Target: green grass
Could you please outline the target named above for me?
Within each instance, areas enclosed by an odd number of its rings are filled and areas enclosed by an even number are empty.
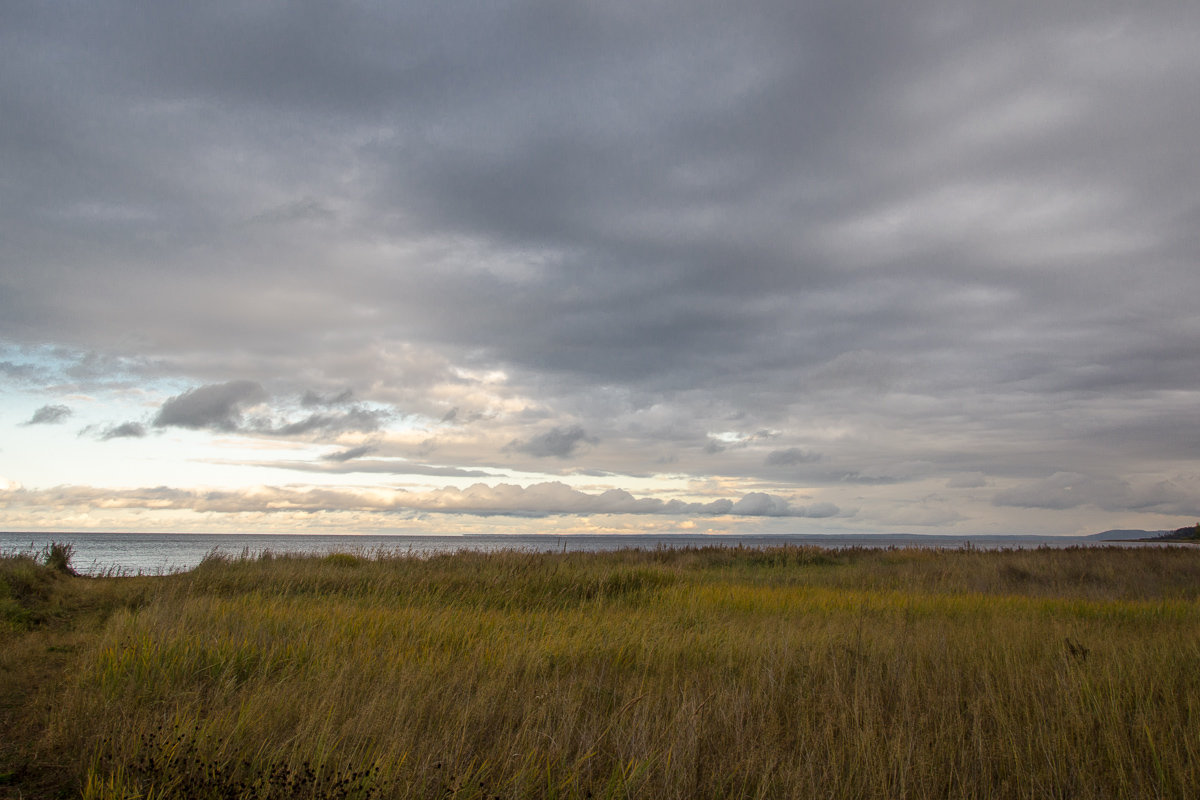
[[[465,553],[422,559],[399,554],[362,552],[320,557],[209,558],[191,573],[145,579],[52,577],[49,591],[23,605],[33,614],[67,596],[66,613],[7,631],[8,642],[22,642],[91,609],[39,702],[45,706],[22,758],[61,770],[60,790],[88,798],[278,797],[549,798],[839,797],[886,798],[1192,797],[1200,786],[1200,552],[1192,548],[984,551],[760,549],[713,549],[592,554]],[[0,577],[24,565],[0,564]]]

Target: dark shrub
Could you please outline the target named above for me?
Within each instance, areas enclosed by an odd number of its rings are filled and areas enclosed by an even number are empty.
[[[69,543],[52,542],[44,548],[42,555],[44,564],[53,570],[64,574],[73,575],[77,574],[70,564],[74,550],[73,545]]]

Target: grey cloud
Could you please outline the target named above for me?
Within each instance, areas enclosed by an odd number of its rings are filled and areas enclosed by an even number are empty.
[[[432,465],[408,462],[363,460],[349,462],[344,468],[338,471],[361,473],[398,475],[420,475],[434,477],[465,478],[486,478],[497,477],[496,473],[483,470]]]
[[[44,406],[36,410],[30,419],[22,424],[28,426],[46,424],[56,424],[61,423],[70,417],[73,413],[72,409],[64,405],[56,404]]]
[[[339,393],[331,395],[323,395],[311,390],[304,392],[300,401],[301,406],[306,408],[319,407],[334,407],[346,405],[354,401],[354,394],[352,390],[346,389]]]
[[[946,488],[981,488],[988,485],[987,478],[981,473],[964,473],[948,480],[946,483]]]
[[[138,385],[146,376],[155,374],[159,366],[153,360],[137,354],[117,355],[88,349],[40,344],[36,345],[19,345],[5,348],[0,334],[0,352],[9,349],[19,354],[22,360],[0,362],[0,375],[17,382],[62,392],[86,391],[127,388]]]
[[[766,456],[765,463],[769,466],[792,466],[802,464],[813,463],[820,460],[821,454],[799,448],[794,447],[781,450],[773,450]]]
[[[24,363],[17,363],[10,361],[2,361],[0,364],[0,375],[3,375],[10,380],[18,381],[31,381],[40,378],[44,375],[44,371],[32,364]]]
[[[481,470],[416,463],[397,459],[366,459],[359,457],[340,458],[344,453],[337,453],[334,458],[327,457],[322,460],[330,463],[315,463],[298,461],[261,463],[261,466],[288,469],[305,472],[333,474],[356,474],[403,475],[460,478],[489,478],[500,477],[497,473]]]
[[[540,458],[553,457],[564,459],[574,454],[581,445],[589,443],[594,444],[598,441],[595,437],[589,437],[581,426],[575,425],[567,427],[555,427],[543,433],[524,441],[515,440],[509,444],[510,449]]]
[[[280,205],[254,215],[249,222],[253,224],[282,224],[302,222],[325,221],[331,221],[336,218],[334,212],[316,198],[308,197]]]
[[[1061,510],[1104,501],[1109,498],[1126,494],[1128,487],[1123,482],[1110,479],[1101,479],[1077,473],[1058,472],[1043,480],[1028,483],[998,492],[994,495],[994,502],[998,505]]]
[[[224,383],[201,386],[165,401],[154,421],[156,427],[177,427],[284,437],[318,434],[328,436],[351,432],[366,433],[377,431],[392,415],[390,411],[351,404],[354,396],[349,390],[325,397],[309,390],[300,397],[300,407],[328,409],[314,412],[300,419],[278,419],[263,415],[246,420],[243,413],[247,408],[267,400],[268,396],[259,383],[247,380],[237,380]]]
[[[1163,480],[1134,484],[1119,478],[1068,472],[1058,472],[1046,478],[1021,484],[996,493],[993,499],[994,505],[1053,510],[1064,510],[1087,506],[1094,506],[1110,512],[1142,511],[1159,514],[1191,516],[1200,514],[1199,486],[1193,480],[1181,485],[1182,481]]]
[[[832,503],[819,503],[808,506],[797,506],[783,498],[760,492],[750,492],[731,506],[729,513],[735,515],[758,516],[808,517],[819,518],[832,517],[839,513],[840,509]]]
[[[238,380],[225,383],[202,386],[171,398],[164,402],[153,424],[161,428],[170,426],[194,429],[209,429],[219,431],[235,431],[241,425],[242,411],[245,407],[266,399],[266,394],[259,383],[246,380]]]
[[[935,501],[923,500],[913,503],[900,503],[885,511],[880,520],[890,525],[921,526],[926,527],[942,526],[960,521],[964,518],[953,508]]]
[[[300,420],[280,424],[276,424],[266,421],[257,421],[253,428],[258,432],[278,436],[294,436],[317,432],[324,434],[332,434],[350,432],[373,432],[379,430],[383,422],[391,416],[388,412],[363,408],[353,408],[343,412],[333,414],[317,413]]]
[[[821,476],[821,480],[833,483],[843,483],[865,485],[890,485],[900,481],[895,477],[886,475],[866,474],[856,470],[842,472],[830,472]]]
[[[119,438],[141,438],[145,436],[147,432],[143,424],[136,422],[126,422],[99,430],[99,439],[106,441]]]
[[[832,503],[826,502],[813,504],[804,508],[803,516],[814,518],[823,518],[832,517],[843,513],[842,509]]]
[[[592,469],[579,469],[572,471],[572,474],[589,477],[600,478],[609,478],[616,477],[614,473],[602,470]]]
[[[364,445],[357,447],[351,448],[322,456],[324,460],[339,462],[344,462],[360,458],[373,452],[378,448],[372,445]]]

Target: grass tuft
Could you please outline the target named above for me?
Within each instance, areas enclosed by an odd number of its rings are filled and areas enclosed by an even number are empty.
[[[45,565],[56,572],[72,576],[77,574],[70,564],[74,554],[74,546],[69,543],[52,542],[43,549],[42,559]]]

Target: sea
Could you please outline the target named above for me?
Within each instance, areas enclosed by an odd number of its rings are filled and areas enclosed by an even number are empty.
[[[169,574],[193,569],[210,553],[231,557],[256,556],[268,551],[275,554],[325,554],[339,552],[365,554],[406,554],[421,557],[461,551],[493,551],[510,550],[534,552],[609,551],[626,548],[652,549],[709,547],[758,548],[789,546],[904,548],[983,549],[1098,546],[1155,546],[1150,543],[1101,541],[1085,537],[1004,535],[968,536],[889,534],[844,534],[696,535],[692,534],[576,535],[466,534],[462,535],[304,534],[25,532],[0,532],[0,553],[41,553],[54,542],[72,545],[72,565],[77,572],[90,575]]]

